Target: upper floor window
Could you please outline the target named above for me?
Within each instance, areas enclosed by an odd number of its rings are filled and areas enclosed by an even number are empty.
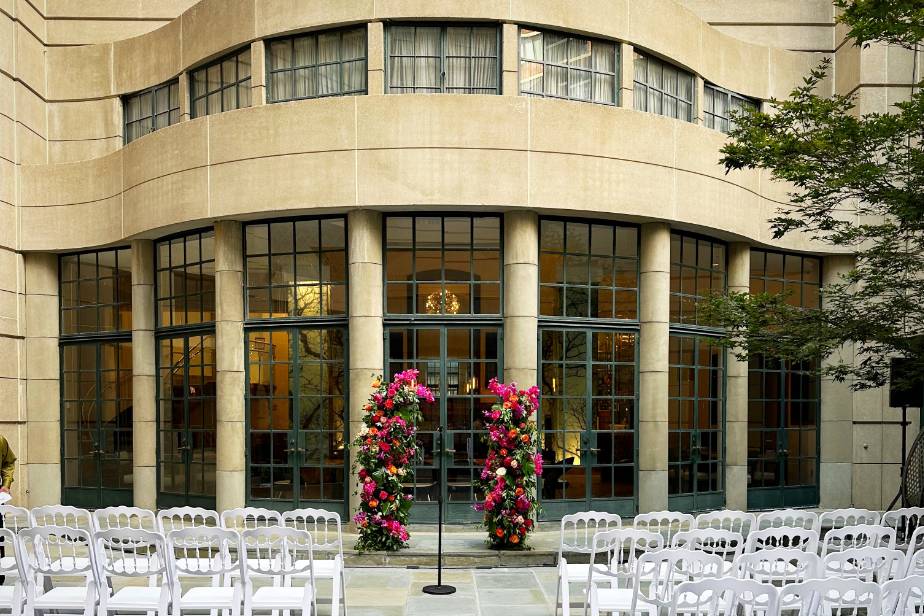
[[[657,58],[635,51],[634,58],[634,109],[693,122],[694,76],[690,73]]]
[[[724,244],[706,239],[678,233],[672,233],[670,253],[670,322],[694,325],[708,325],[699,313],[698,304],[702,299],[714,293],[724,293],[726,288],[726,248]]]
[[[126,332],[132,330],[131,299],[131,250],[124,248],[61,256],[60,289],[61,333],[65,335],[110,332]]]
[[[178,123],[180,114],[179,107],[179,80],[173,80],[131,95],[123,96],[124,132],[124,143],[127,144],[142,136],[159,129]]]
[[[519,37],[520,59],[520,92],[532,96],[560,98],[615,105],[617,101],[618,81],[617,77],[618,59],[618,46],[611,42],[548,31],[538,31],[521,27]]]
[[[351,29],[307,34],[268,42],[268,101],[275,102],[353,94],[362,94],[366,92],[367,61],[366,30],[365,26]]]
[[[821,262],[819,258],[787,253],[782,253],[753,249],[750,253],[750,291],[754,293],[787,294],[786,302],[796,307],[815,308],[820,307]]]
[[[249,107],[251,103],[251,55],[249,46],[190,72],[191,112],[193,118],[235,109]]]
[[[436,26],[394,25],[387,30],[388,93],[431,93],[500,94],[499,29],[495,26]]]
[[[704,121],[705,126],[727,133],[735,127],[734,114],[738,112],[755,111],[760,107],[758,102],[708,83],[704,87],[704,99],[703,103]]]
[[[541,221],[540,260],[540,312],[542,316],[599,318],[604,319],[637,319],[638,261],[638,235],[636,227],[547,219]]]
[[[215,275],[214,230],[192,233],[159,242],[156,246],[156,291],[158,327],[180,326],[207,323],[215,320]]]

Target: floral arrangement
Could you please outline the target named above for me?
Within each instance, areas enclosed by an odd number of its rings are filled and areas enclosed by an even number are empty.
[[[535,385],[526,390],[518,389],[516,383],[505,385],[492,378],[488,389],[501,400],[483,413],[486,420],[488,453],[477,486],[484,494],[483,502],[476,503],[475,509],[484,512],[484,522],[487,529],[491,546],[497,548],[524,548],[527,534],[533,529],[540,508],[536,499],[537,478],[542,472],[542,457],[538,450],[538,432],[532,417],[538,410],[538,389]]]
[[[434,398],[432,393],[426,386],[417,384],[418,371],[412,369],[396,374],[390,383],[383,382],[380,376],[372,381],[373,392],[364,407],[363,425],[360,435],[350,444],[354,454],[354,469],[359,479],[360,510],[352,517],[358,528],[359,538],[355,548],[359,551],[391,551],[406,548],[408,539],[407,520],[413,497],[403,493],[402,483],[412,476],[411,463],[417,459],[416,425],[420,418],[419,404],[420,398],[432,402]]]

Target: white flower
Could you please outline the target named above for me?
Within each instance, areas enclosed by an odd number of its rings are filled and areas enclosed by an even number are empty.
[[[511,462],[511,466],[512,468],[516,468],[518,465],[518,464],[517,460],[512,460]]]
[[[497,476],[502,477],[506,475],[506,469],[507,468],[501,467],[497,469],[496,474]]]

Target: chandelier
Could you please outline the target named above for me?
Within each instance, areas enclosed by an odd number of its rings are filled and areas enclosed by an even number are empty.
[[[445,308],[445,313],[450,314],[457,314],[461,306],[458,298],[453,292],[446,290],[431,292],[427,297],[425,305],[426,312],[430,314],[437,314],[441,313],[441,308]]]

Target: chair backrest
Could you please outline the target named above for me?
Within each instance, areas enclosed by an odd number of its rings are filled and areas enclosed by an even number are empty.
[[[882,547],[891,549],[895,547],[896,532],[894,528],[878,525],[857,525],[837,528],[832,529],[825,533],[821,545],[821,552],[822,558],[830,553],[856,548],[869,547]]]
[[[221,524],[219,515],[216,511],[197,507],[176,507],[158,511],[157,516],[158,527],[161,533],[165,535],[174,530],[193,527],[219,527]]]
[[[613,577],[622,582],[632,582],[637,572],[638,557],[646,553],[663,549],[666,545],[663,536],[659,533],[631,528],[624,528],[598,532],[592,538],[588,584],[592,577]]]
[[[31,510],[32,526],[36,527],[51,526],[58,526],[85,530],[91,533],[95,530],[93,519],[89,511],[82,508],[60,505],[37,506]]]
[[[595,534],[602,531],[607,531],[621,528],[622,523],[619,515],[610,513],[593,511],[587,511],[563,516],[560,528],[560,537],[558,557],[560,559],[564,553],[592,553]]]
[[[151,510],[135,507],[115,506],[95,510],[92,514],[96,530],[103,531],[114,529],[133,529],[158,531],[157,517]]]
[[[745,541],[741,533],[715,528],[705,528],[679,532],[674,535],[672,547],[696,550],[718,555],[725,560],[733,561],[744,552]]]
[[[779,611],[778,600],[779,591],[774,586],[749,579],[717,578],[708,578],[696,581],[682,582],[677,586],[673,595],[669,612],[670,616],[690,615],[743,614],[750,616],[777,616]]]
[[[309,532],[302,530],[280,526],[246,529],[241,532],[242,547],[241,551],[245,576],[273,577],[282,579],[292,575],[310,574],[312,587],[314,582],[313,540]]]
[[[314,545],[315,552],[338,553],[342,559],[343,551],[341,520],[339,513],[322,509],[312,508],[304,508],[283,512],[281,515],[282,525],[288,527],[310,532]]]
[[[695,519],[691,514],[669,511],[659,511],[642,514],[638,514],[634,519],[634,527],[638,529],[661,533],[664,537],[667,544],[670,545],[676,533],[693,529],[695,526]]]
[[[0,545],[4,545],[6,557],[14,556],[14,560],[0,559],[0,576],[17,575],[23,580],[25,576],[24,565],[21,553],[21,547],[13,530],[6,528],[0,528]]]
[[[900,616],[924,614],[924,576],[915,575],[888,581],[882,584],[882,616]]]
[[[882,525],[887,526],[896,530],[896,546],[906,546],[909,542],[915,530],[921,526],[924,519],[924,507],[906,507],[884,512],[881,521]]]
[[[798,549],[768,548],[756,552],[743,554],[737,561],[737,577],[745,579],[752,579],[762,583],[772,584],[777,587],[821,577],[822,565],[820,557],[814,552],[809,552]]]
[[[718,555],[690,550],[672,550],[668,549],[645,553],[639,557],[634,582],[632,613],[637,613],[638,601],[640,597],[649,603],[653,603],[661,609],[667,609],[671,604],[676,586],[683,582],[721,577],[723,569],[723,561]],[[647,587],[643,593],[643,586],[647,582]]]
[[[223,511],[220,516],[221,526],[227,529],[241,531],[246,529],[263,528],[274,526],[282,526],[282,519],[281,514],[277,511],[264,508],[250,507],[244,507]]]
[[[130,578],[151,578],[157,584],[169,591],[172,577],[168,573],[169,558],[164,537],[158,532],[132,528],[115,528],[94,533],[94,544],[100,584],[109,586],[111,578],[119,577]],[[101,588],[112,593],[113,588]]]
[[[22,529],[32,527],[32,522],[31,513],[28,509],[20,507],[5,504],[0,506],[0,515],[3,521],[3,527],[11,530],[15,533]]]
[[[745,552],[755,552],[759,550],[771,548],[793,548],[814,553],[817,552],[818,540],[818,535],[816,531],[798,527],[772,527],[754,531],[749,534],[746,543]]]
[[[856,579],[827,578],[810,580],[785,586],[780,591],[780,605],[789,606],[798,606],[798,615],[803,616],[819,614],[857,614],[859,609],[865,608],[865,616],[880,616],[882,594],[878,584],[863,581]],[[823,611],[820,609],[824,601]]]
[[[220,577],[236,574],[244,575],[241,559],[241,537],[236,531],[216,527],[196,526],[170,531],[167,536],[168,551],[170,555],[170,565],[174,580],[179,576],[195,576],[212,577],[214,582]]]
[[[897,550],[880,547],[868,547],[854,548],[828,554],[823,559],[823,577],[853,578],[871,582],[881,583],[894,578],[903,576],[905,569],[905,557],[903,553]]]
[[[721,510],[698,514],[695,519],[696,528],[701,529],[710,529],[708,528],[728,530],[739,533],[745,537],[752,529],[756,529],[756,516],[752,513],[733,510]]]
[[[29,529],[24,529],[18,533],[22,550],[21,554],[28,570],[43,576],[70,577],[81,577],[95,583],[97,570],[91,535],[86,530],[62,526],[36,526]]]
[[[878,512],[866,509],[856,508],[843,508],[824,512],[819,517],[819,533],[824,529],[833,529],[864,524],[873,525],[879,525],[881,516]]]
[[[757,515],[756,525],[755,529],[759,530],[767,528],[790,527],[801,528],[818,532],[819,528],[819,519],[817,514],[811,511],[792,509],[779,510],[763,512]]]

